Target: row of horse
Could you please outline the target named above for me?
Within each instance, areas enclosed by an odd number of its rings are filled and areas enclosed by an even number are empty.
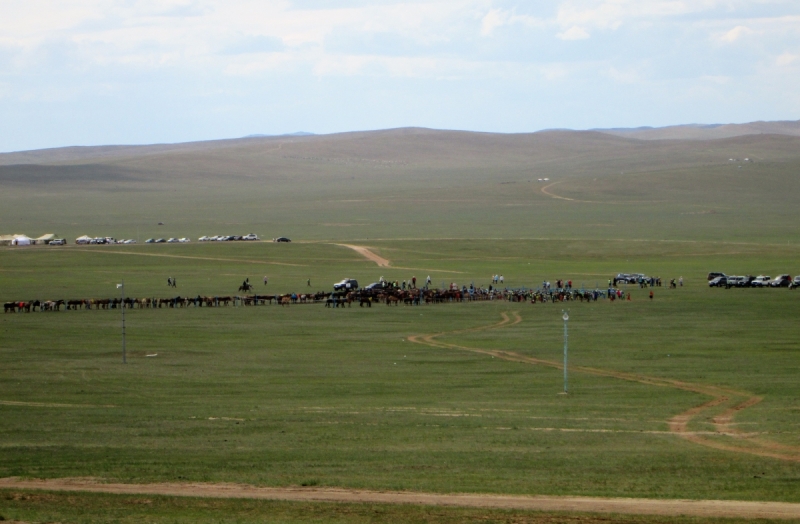
[[[326,307],[350,307],[354,302],[362,306],[371,307],[373,303],[383,303],[389,306],[431,304],[496,300],[505,300],[513,302],[532,302],[592,301],[605,296],[602,291],[554,290],[494,290],[488,291],[481,289],[461,290],[419,289],[415,288],[407,290],[394,289],[384,290],[363,290],[340,293],[319,292],[302,294],[238,295],[153,298],[124,298],[14,301],[4,303],[4,313],[93,309],[99,310],[124,308],[129,309],[198,307],[253,306],[275,304],[282,305],[324,303]]]

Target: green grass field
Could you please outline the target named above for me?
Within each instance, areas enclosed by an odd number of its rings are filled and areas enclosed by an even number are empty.
[[[231,482],[270,486],[329,486],[383,490],[667,498],[800,501],[799,291],[780,289],[708,289],[705,277],[710,270],[736,274],[796,274],[800,269],[796,206],[788,189],[769,200],[765,189],[737,207],[736,187],[751,191],[756,184],[731,166],[704,166],[625,178],[610,173],[599,183],[582,175],[549,188],[567,201],[478,178],[462,185],[449,175],[441,192],[454,198],[437,206],[403,199],[403,179],[340,192],[319,208],[302,201],[302,187],[257,211],[244,183],[220,195],[210,210],[176,197],[164,236],[248,232],[279,215],[273,234],[292,234],[292,244],[263,242],[172,245],[0,248],[0,300],[114,297],[123,278],[128,296],[156,297],[234,294],[244,277],[272,293],[325,289],[345,276],[363,284],[386,278],[489,286],[491,274],[503,273],[507,287],[536,287],[544,280],[571,279],[576,287],[602,287],[616,272],[639,272],[687,281],[682,289],[655,288],[655,299],[631,285],[632,302],[570,303],[570,395],[562,396],[563,372],[551,366],[509,361],[458,347],[508,352],[557,363],[562,357],[562,305],[496,302],[328,310],[321,305],[133,310],[127,312],[128,364],[121,365],[120,310],[1,315],[0,329],[0,477],[90,477],[127,482]],[[29,521],[125,521],[136,516],[156,522],[188,522],[207,510],[208,520],[237,522],[306,520],[311,513],[319,521],[467,521],[556,522],[569,516],[407,507],[248,502],[234,511],[227,502],[157,498],[145,507],[113,495],[39,495],[8,489],[0,493],[0,516]],[[0,211],[6,230],[24,224],[60,232],[127,235],[152,214],[136,189],[123,209],[123,194],[110,189],[98,215],[85,203],[101,190],[93,190],[48,217],[39,207],[51,197],[25,197],[17,184],[17,199]],[[689,420],[688,431],[704,435],[705,445],[670,432],[670,419],[710,400],[707,394],[662,384],[669,380],[734,390],[763,400],[737,413],[730,425],[750,436],[714,435],[716,418],[733,405],[734,398]],[[798,184],[792,159],[763,170],[759,187]],[[391,267],[380,267],[332,241],[363,244],[391,261]],[[660,385],[587,372],[586,367],[657,379]],[[438,346],[413,343],[408,337],[439,332]],[[487,330],[460,331],[499,323],[505,314],[522,321]],[[321,200],[328,190],[324,184],[307,189]],[[791,157],[783,145],[759,146]],[[177,278],[177,291],[165,287],[169,276]],[[614,203],[623,198],[665,202]],[[690,185],[695,168],[703,182]],[[162,230],[149,224],[147,237]],[[292,223],[301,236],[284,231]]]

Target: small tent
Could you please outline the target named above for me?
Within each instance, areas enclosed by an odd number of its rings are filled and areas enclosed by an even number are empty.
[[[33,241],[31,238],[24,235],[15,235],[10,245],[20,246],[24,246],[31,245]]]
[[[38,245],[48,244],[51,240],[55,239],[55,235],[53,234],[46,234],[39,237],[34,240],[34,243]]]

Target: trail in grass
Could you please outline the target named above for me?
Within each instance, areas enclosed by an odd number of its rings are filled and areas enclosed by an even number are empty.
[[[584,366],[573,366],[571,371],[631,381],[654,386],[675,388],[712,397],[712,399],[675,416],[668,423],[670,433],[695,443],[720,450],[749,454],[789,461],[800,462],[800,448],[770,441],[757,437],[758,433],[750,432],[746,433],[732,427],[734,414],[759,403],[763,399],[746,392],[729,388],[654,377]],[[408,337],[408,341],[445,349],[454,349],[479,353],[510,361],[548,366],[563,370],[563,363],[528,356],[508,351],[470,347],[439,341],[435,339],[445,335],[449,336],[472,332],[507,327],[520,323],[522,319],[518,312],[513,312],[513,322],[508,313],[502,313],[502,320],[494,324],[461,330],[423,335],[415,335]],[[710,419],[716,431],[709,436],[709,432],[692,431],[688,428],[691,422],[709,418],[709,410],[727,406],[725,411]],[[727,442],[724,438],[735,438],[737,442]]]
[[[600,201],[576,199],[557,195],[547,190],[550,188],[564,181],[557,181],[540,188],[541,193],[551,198],[574,202],[585,203],[608,204],[617,204],[640,203],[645,203],[664,202],[659,200],[636,200],[614,201],[608,200]]]
[[[448,270],[402,267],[391,266],[391,262],[387,259],[381,257],[366,247],[362,246],[347,244],[341,244],[335,243],[334,245],[345,247],[355,251],[369,260],[375,262],[380,267],[391,267],[394,269],[400,269],[416,271],[422,271],[440,273],[462,274],[465,272]]]
[[[721,500],[681,500],[553,496],[529,496],[486,494],[450,494],[386,491],[375,491],[355,489],[290,487],[286,488],[262,487],[237,484],[186,483],[128,484],[99,482],[95,479],[72,478],[43,480],[29,480],[17,478],[0,479],[0,489],[19,489],[67,492],[82,492],[190,497],[256,499],[308,502],[324,502],[420,505],[507,509],[541,511],[610,513],[645,515],[779,519],[800,519],[800,503]]]

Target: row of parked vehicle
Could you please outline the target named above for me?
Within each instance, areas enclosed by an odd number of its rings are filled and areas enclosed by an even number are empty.
[[[197,240],[201,242],[216,241],[248,241],[259,240],[259,237],[252,233],[247,235],[242,236],[236,235],[230,235],[210,236],[212,237],[204,236],[201,237]]]
[[[751,275],[742,276],[726,275],[723,273],[709,273],[708,278],[708,283],[709,287],[726,287],[724,288],[738,287],[742,288],[747,287],[761,288],[770,287],[786,287],[793,289],[800,286],[800,275],[794,277],[794,279],[788,274],[780,275],[774,278],[764,275],[753,276]]]
[[[94,245],[117,244],[136,244],[136,239],[116,239],[112,237],[98,237],[92,238],[86,236],[77,238],[75,243],[78,245]],[[62,239],[54,239],[48,244],[53,245],[66,245],[66,240]]]
[[[161,238],[155,239],[151,238],[146,240],[145,243],[151,244],[154,243],[187,243],[191,241],[189,238],[182,237],[184,238],[171,238],[167,239]]]

